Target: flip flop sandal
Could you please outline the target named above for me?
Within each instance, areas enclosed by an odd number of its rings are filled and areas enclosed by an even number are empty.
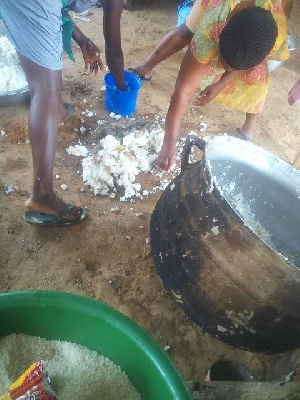
[[[64,108],[67,112],[68,113],[66,117],[63,121],[63,123],[67,122],[73,115],[75,111],[75,107],[72,104],[68,103],[63,103],[63,106]]]
[[[151,77],[146,77],[138,72],[137,70],[133,68],[130,68],[126,71],[130,72],[141,80],[144,81],[150,81],[151,79]]]
[[[253,140],[251,138],[244,134],[240,128],[237,128],[236,130],[235,137],[236,137],[242,140],[249,142],[253,142]]]
[[[86,216],[86,211],[84,208],[80,208],[80,214],[76,219],[72,220],[66,219],[62,217],[67,214],[76,206],[68,205],[62,215],[58,216],[53,215],[29,210],[24,213],[24,217],[25,222],[32,224],[38,225],[51,226],[68,226],[77,224],[81,222]]]

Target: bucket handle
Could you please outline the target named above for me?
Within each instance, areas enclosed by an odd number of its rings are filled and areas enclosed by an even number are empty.
[[[201,137],[199,137],[195,134],[189,134],[187,137],[183,148],[181,162],[181,171],[182,171],[186,168],[189,163],[189,156],[191,152],[192,146],[194,146],[194,145],[204,152],[205,151],[206,141]]]

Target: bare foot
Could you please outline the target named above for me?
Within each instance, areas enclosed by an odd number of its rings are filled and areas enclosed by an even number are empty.
[[[244,137],[244,140],[252,141],[252,137],[255,127],[257,118],[257,114],[247,113],[246,114],[246,118],[244,123],[241,129],[239,130]]]
[[[29,210],[35,211],[41,213],[53,215],[60,216],[65,219],[72,220],[77,219],[80,215],[80,206],[74,206],[70,208],[69,205],[55,195],[54,191],[52,194],[44,195],[38,198],[36,196],[34,199],[31,197],[26,201],[26,205]]]
[[[242,140],[243,140],[247,141],[252,142],[252,133],[253,133],[251,129],[250,133],[248,130],[246,134],[244,131],[244,129],[237,128],[236,131],[236,137]]]
[[[169,171],[176,158],[177,152],[176,141],[174,142],[175,141],[167,142],[165,140],[161,149],[160,154],[158,158],[157,165],[158,168],[165,171]]]

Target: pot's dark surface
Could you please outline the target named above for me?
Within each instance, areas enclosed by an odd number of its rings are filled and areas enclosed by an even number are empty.
[[[209,138],[207,143],[196,138],[190,139],[185,152],[182,171],[167,188],[158,202],[151,219],[151,252],[157,270],[165,287],[177,303],[195,323],[211,334],[236,347],[253,351],[272,354],[300,347],[300,272],[299,268],[300,252],[300,219],[299,206],[300,174],[290,166],[264,150],[243,141],[226,137]],[[205,151],[202,160],[194,164],[187,164],[188,150],[195,143]]]

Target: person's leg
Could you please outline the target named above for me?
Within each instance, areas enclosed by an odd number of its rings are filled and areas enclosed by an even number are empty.
[[[176,141],[179,134],[182,119],[186,110],[188,104],[206,70],[206,65],[199,63],[193,55],[189,47],[184,57],[180,69],[176,83],[175,90],[172,96],[169,108],[167,113],[165,127],[165,134],[157,165],[161,170],[169,170],[175,160],[177,153]]]
[[[241,131],[247,138],[251,139],[254,131],[255,126],[257,119],[258,114],[248,113],[246,113],[246,118],[244,123],[241,129]]]
[[[165,37],[161,40],[149,55],[144,62],[140,64],[134,68],[139,74],[145,77],[150,77],[154,67],[172,55],[176,53],[188,45],[192,41],[193,34],[186,25],[185,23],[168,32]]]
[[[28,207],[36,211],[57,215],[62,214],[66,208],[66,203],[57,197],[53,190],[53,170],[57,139],[59,120],[60,122],[62,108],[61,104],[61,70],[52,70],[42,67],[23,56],[19,54],[19,58],[27,79],[31,97],[31,102],[29,116],[28,130],[32,150],[33,164],[33,188],[31,197],[26,203]],[[64,218],[74,220],[80,215],[80,207],[75,207]]]

